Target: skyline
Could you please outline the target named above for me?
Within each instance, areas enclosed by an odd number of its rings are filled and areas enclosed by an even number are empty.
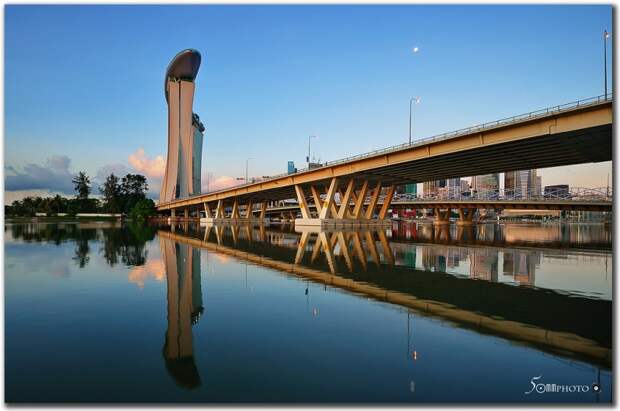
[[[71,175],[83,169],[99,184],[108,173],[139,172],[146,175],[156,199],[163,171],[166,146],[166,105],[160,87],[168,61],[182,48],[197,48],[204,56],[194,106],[206,126],[203,156],[203,189],[207,173],[213,173],[216,181],[229,182],[244,175],[246,158],[251,157],[250,177],[285,173],[288,159],[303,169],[309,135],[319,135],[312,142],[313,156],[333,160],[408,141],[409,97],[420,96],[422,101],[414,107],[413,140],[603,93],[602,32],[611,29],[611,6],[208,6],[7,6],[5,16],[5,80],[5,142],[5,204],[18,191],[44,190],[72,194]],[[574,186],[605,186],[612,162],[540,170],[544,185],[568,183]],[[162,29],[164,21],[179,25],[174,34]],[[613,60],[611,43],[608,48],[608,73]],[[609,91],[613,90],[612,75],[608,76]],[[110,37],[109,24],[118,28]]]

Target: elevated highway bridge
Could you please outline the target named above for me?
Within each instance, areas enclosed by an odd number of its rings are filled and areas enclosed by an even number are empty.
[[[296,173],[275,176],[267,180],[161,203],[157,207],[159,213],[173,217],[198,218],[203,212],[208,222],[266,219],[268,202],[296,198],[302,218],[295,219],[297,225],[325,226],[344,224],[372,225],[384,223],[394,198],[395,186],[434,180],[501,172],[607,161],[612,160],[612,99],[599,96],[524,114],[369,153],[329,162],[318,168],[300,170]],[[503,203],[490,204],[494,199],[487,199],[483,205],[479,199],[461,199],[459,205],[470,200],[469,208],[493,205],[500,208]],[[520,202],[509,206],[550,207],[553,202],[543,199],[537,203]],[[610,209],[612,205],[588,203],[581,206]],[[572,198],[570,203],[554,202],[557,207],[577,207]],[[417,205],[438,209],[437,202]],[[454,203],[440,204],[444,209],[455,207]],[[460,211],[467,208],[455,204]]]
[[[559,190],[541,195],[534,193],[512,193],[505,190],[487,190],[473,194],[457,192],[447,193],[443,195],[433,195],[397,194],[393,196],[390,206],[392,210],[401,209],[432,210],[437,224],[444,224],[448,222],[450,211],[455,210],[460,214],[459,224],[471,223],[476,210],[546,210],[611,212],[613,204],[613,196],[610,188],[602,187],[600,188],[572,188],[568,190]],[[267,208],[266,215],[271,217],[276,216],[286,220],[295,219],[301,208],[296,201],[278,204]],[[383,194],[377,201],[377,206],[381,207],[386,199]],[[364,202],[365,207],[370,203],[372,198],[368,195]],[[315,209],[315,204],[308,204],[311,210]],[[339,199],[343,197],[342,191],[339,191]],[[350,208],[355,205],[351,201]],[[253,210],[255,214],[260,210]]]

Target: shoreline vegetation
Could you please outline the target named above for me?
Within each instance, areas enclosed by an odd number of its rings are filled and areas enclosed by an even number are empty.
[[[74,198],[69,198],[58,195],[51,197],[30,196],[20,200],[15,200],[9,205],[5,205],[5,217],[6,221],[17,219],[28,220],[44,218],[48,221],[99,219],[120,219],[143,220],[156,214],[155,202],[151,199],[147,198],[148,184],[145,176],[138,174],[127,174],[121,178],[112,173],[98,189],[101,194],[101,199],[90,197],[93,188],[89,176],[81,170],[72,180],[76,194]]]

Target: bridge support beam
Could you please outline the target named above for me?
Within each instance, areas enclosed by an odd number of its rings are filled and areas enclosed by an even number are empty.
[[[224,202],[219,199],[215,208],[215,212],[212,211],[211,207],[208,203],[204,202],[205,217],[200,218],[200,222],[205,224],[222,223],[266,223],[270,221],[265,216],[267,202],[261,202],[260,216],[255,219],[253,212],[253,201],[249,199],[245,207],[245,211],[241,213],[241,206],[237,198],[233,199],[232,211],[229,217],[225,214]]]
[[[369,181],[363,181],[360,190],[356,193],[356,182],[353,178],[344,182],[341,187],[345,190],[339,190],[340,181],[335,177],[330,180],[325,192],[325,198],[321,199],[318,188],[312,184],[309,188],[309,195],[301,185],[296,185],[295,190],[302,216],[294,220],[297,226],[334,227],[357,227],[390,225],[391,221],[386,218],[394,193],[394,186],[387,187],[383,203],[380,210],[376,210],[382,190],[381,182],[377,183],[372,192],[369,201],[366,196],[368,189]],[[311,212],[311,204],[316,209],[316,215]],[[339,202],[336,201],[336,193],[339,193]],[[367,200],[368,206],[363,209]]]

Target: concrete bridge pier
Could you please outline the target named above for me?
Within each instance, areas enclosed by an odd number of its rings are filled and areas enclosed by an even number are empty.
[[[395,190],[393,185],[386,187],[382,206],[377,210],[378,201],[382,191],[382,186],[380,181],[373,187],[367,206],[365,202],[370,182],[363,181],[360,189],[356,192],[356,181],[352,178],[345,182],[346,190],[339,191],[339,178],[332,177],[326,189],[325,198],[321,199],[317,188],[314,184],[309,187],[312,196],[308,196],[300,184],[294,186],[302,217],[295,219],[296,226],[339,227],[352,227],[385,226],[391,225],[391,221],[386,218]],[[339,192],[340,201],[338,205],[335,195]],[[313,215],[310,209],[312,204],[316,211]],[[307,203],[310,198],[313,204]]]

